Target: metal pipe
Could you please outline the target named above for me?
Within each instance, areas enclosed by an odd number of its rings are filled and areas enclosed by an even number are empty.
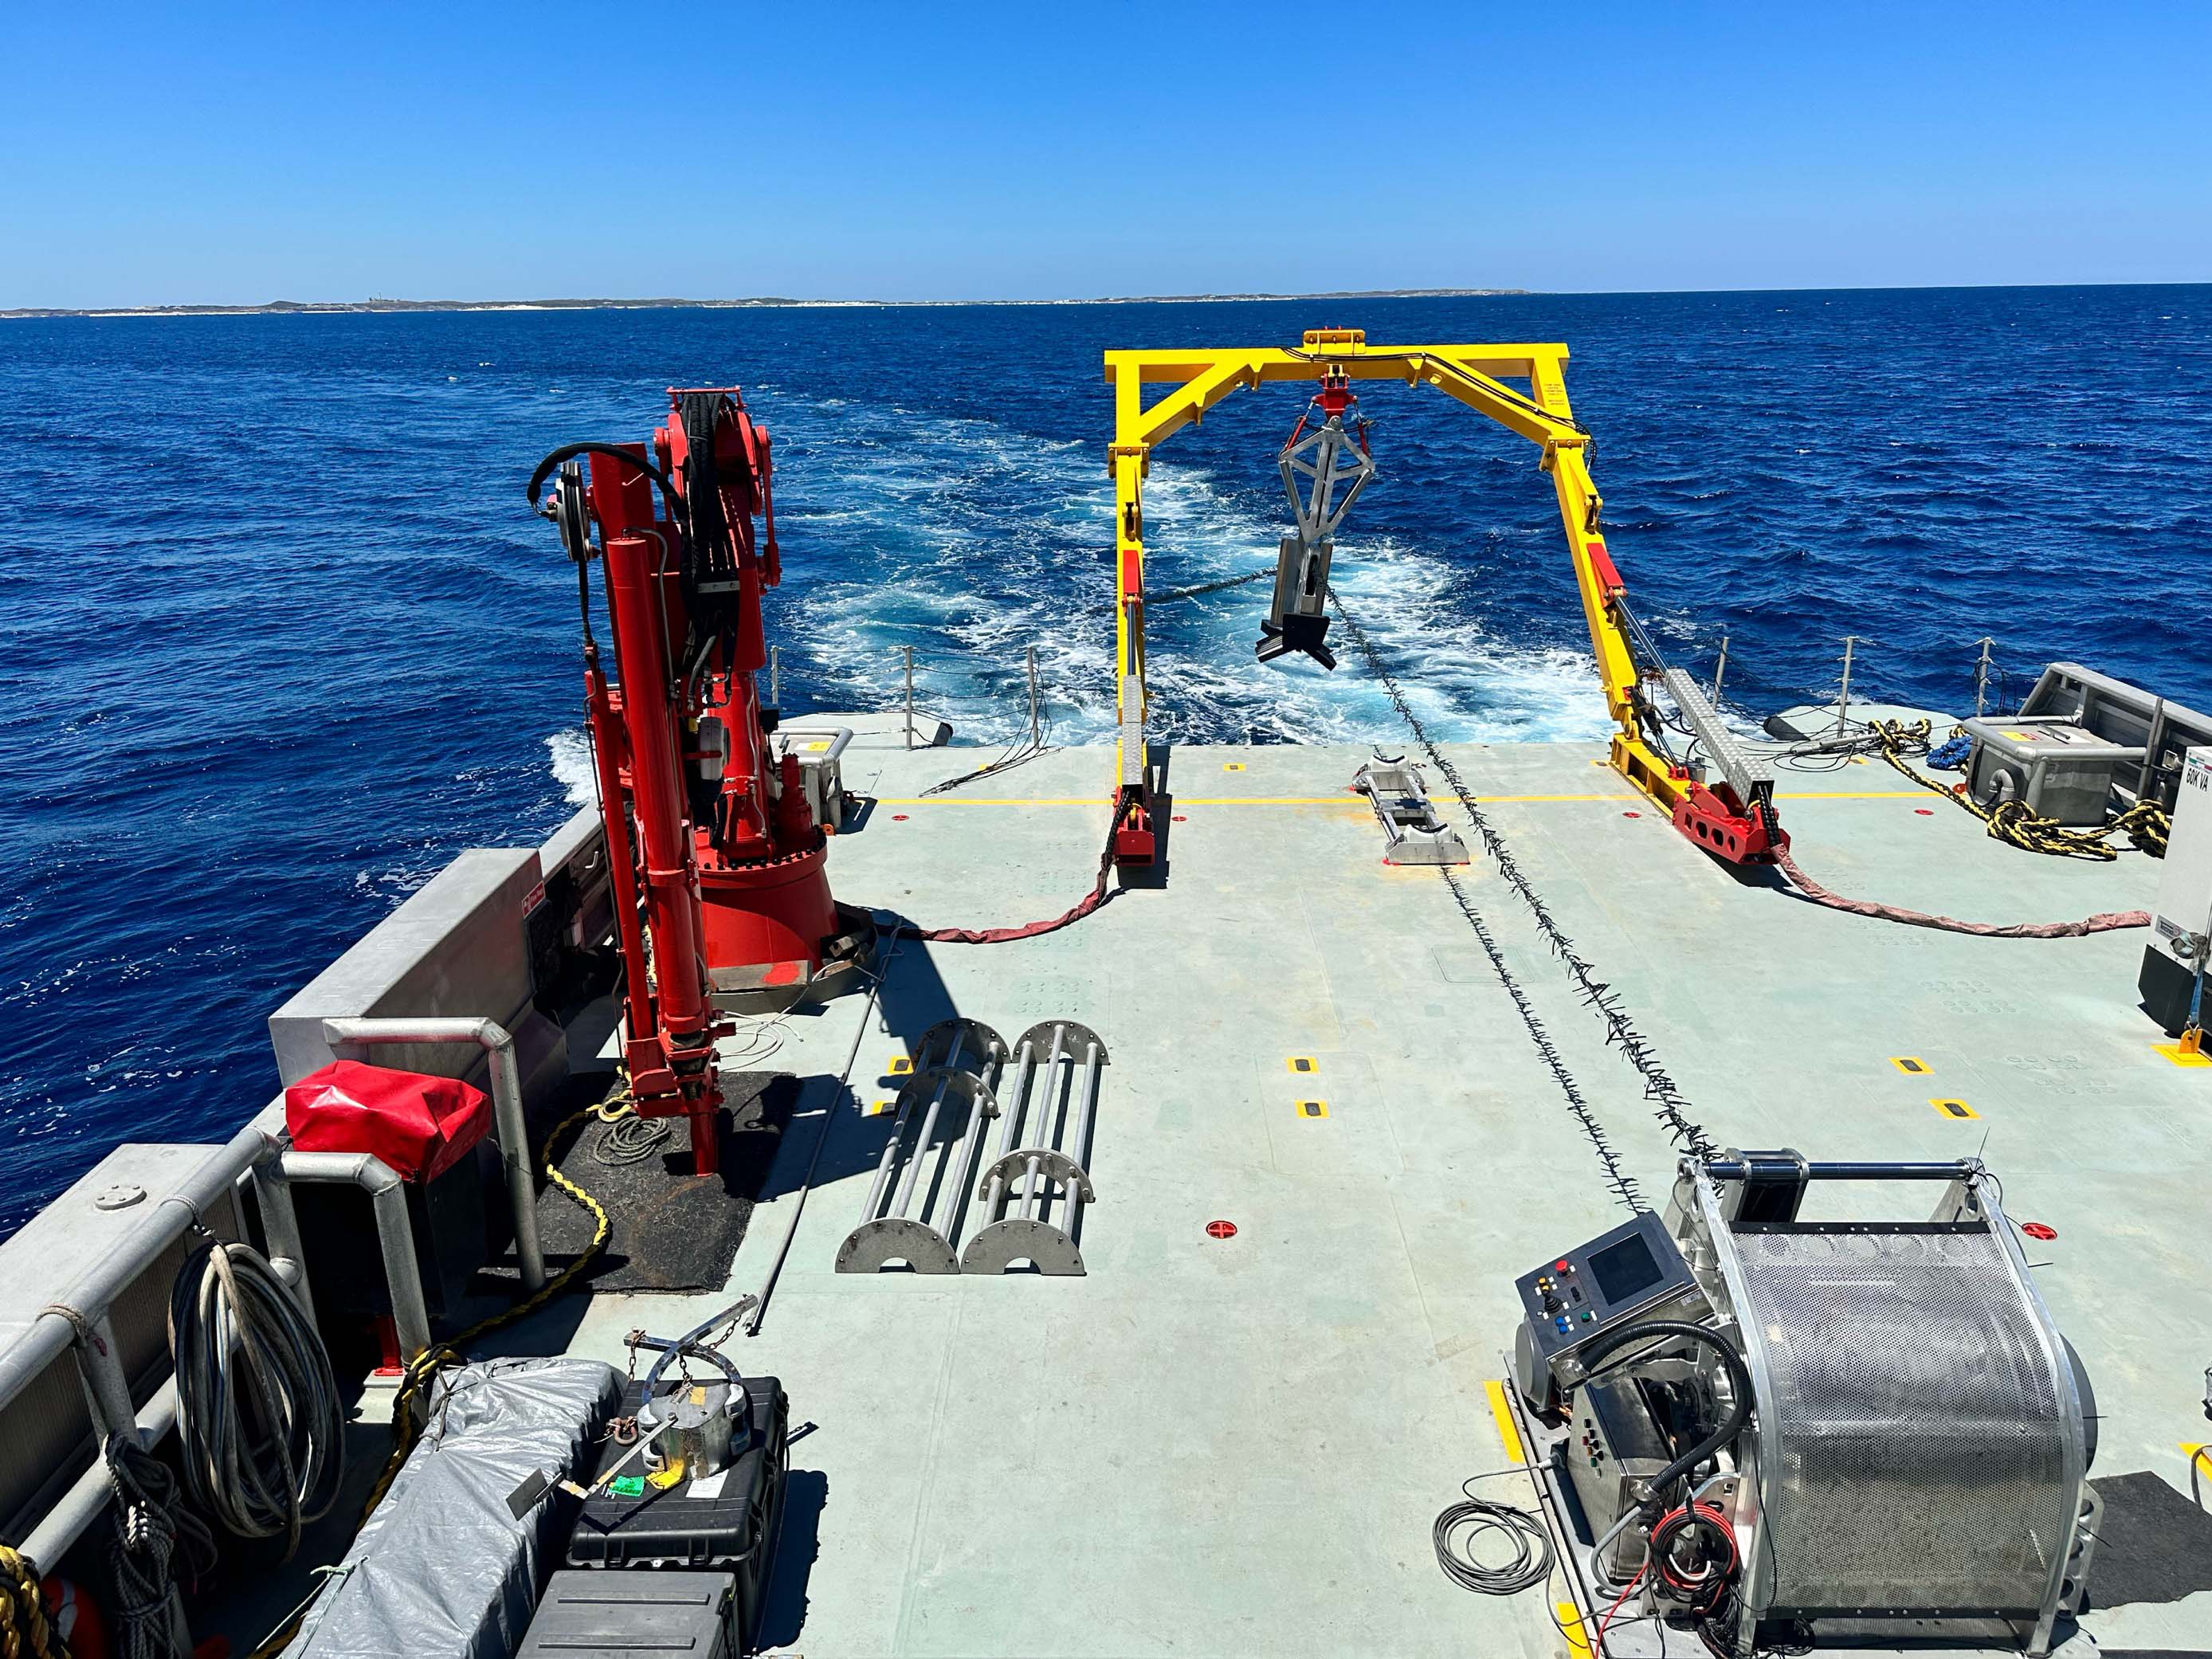
[[[1041,711],[1036,651],[1033,644],[1025,648],[1031,736],[1031,747],[1042,748]]]
[[[2161,697],[2154,699],[2146,732],[2143,763],[2139,776],[2136,795],[2138,802],[2150,798],[2150,787],[2163,733],[2165,700]]]
[[[304,1262],[304,1249],[294,1197],[279,1155],[271,1154],[255,1165],[252,1172],[272,1268],[290,1290],[296,1304],[311,1325],[317,1323],[311,1289]]]
[[[512,1205],[518,1260],[526,1291],[540,1290],[547,1278],[537,1223],[537,1194],[523,1095],[512,1036],[498,1023],[485,1018],[325,1018],[321,1030],[327,1043],[475,1043],[487,1053],[495,1124]]]
[[[905,747],[909,750],[914,746],[914,651],[911,646],[904,647],[905,710]]]
[[[1986,693],[1990,665],[1990,653],[1994,640],[1987,635],[1977,641],[1982,648],[1977,664],[1976,681],[1977,690],[1976,714],[1978,718],[1983,716],[1986,708]]]
[[[1844,653],[1840,693],[1838,708],[1837,730],[1840,732],[1848,720],[1848,707],[1854,647],[1856,643],[1863,642],[1859,636],[1847,635],[1844,639]]]
[[[84,1329],[71,1345],[87,1406],[97,1440],[103,1443],[111,1436],[125,1433],[138,1438],[139,1431],[129,1382],[123,1371],[118,1342],[107,1310],[87,1317]]]
[[[771,646],[769,653],[770,705],[780,711],[781,707],[781,682],[780,647]]]
[[[96,1452],[92,1464],[75,1480],[27,1534],[20,1546],[21,1553],[44,1568],[57,1564],[106,1508],[113,1492],[105,1459]],[[149,1400],[143,1415],[136,1419],[141,1444],[153,1446],[174,1428],[178,1413],[177,1388],[173,1376],[163,1382]]]
[[[368,1194],[373,1207],[394,1323],[404,1358],[410,1362],[430,1347],[432,1335],[416,1261],[404,1185],[397,1173],[373,1154],[290,1152],[283,1154],[284,1174],[294,1182],[356,1185]]]
[[[917,1133],[915,1147],[900,1179],[890,1213],[902,1218],[906,1216],[932,1137],[951,1085],[951,1073],[959,1069],[964,1050],[965,1028],[955,1030],[933,1097]]]
[[[1093,1115],[1098,1097],[1103,1055],[1100,1045],[1095,1040],[1087,1045],[1082,1098],[1073,1134],[1066,1149],[1068,1157],[1079,1166],[1087,1170],[1087,1144]]]
[[[899,1106],[890,1133],[884,1147],[864,1207],[863,1223],[877,1218],[879,1207],[890,1181],[890,1171],[896,1160],[912,1107],[912,1096],[902,1088]]]
[[[1936,1163],[1878,1163],[1859,1162],[1809,1163],[1804,1166],[1808,1178],[1848,1181],[1885,1181],[1954,1180],[1978,1170],[1979,1166],[1974,1159]],[[1745,1178],[1747,1164],[1741,1160],[1715,1160],[1699,1166],[1707,1176],[1715,1180],[1738,1180]]]
[[[1064,1024],[1055,1024],[1048,1055],[1042,1075],[1045,1081],[1035,1145],[1042,1146],[1049,1142],[1057,1095],[1060,1084],[1060,1065],[1066,1029]],[[1035,1218],[1038,1206],[1042,1159],[1035,1155],[1027,1160],[1021,1216],[1024,1220]]]
[[[1014,1147],[1035,1071],[1035,1046],[1033,1041],[1024,1040],[1018,1051],[1013,1085],[1008,1097],[1010,1103],[1001,1107],[1001,1129],[997,1153],[993,1162]],[[995,1175],[987,1185],[982,1201],[987,1223],[997,1219],[996,1211],[1005,1183]]]
[[[984,1138],[987,1119],[981,1094],[971,1097],[969,1121],[956,1155],[953,1182],[950,1191],[945,1224],[937,1229],[948,1243],[957,1246],[975,1176],[976,1161]],[[993,1054],[985,1062],[985,1069],[992,1072],[988,1085],[994,1089],[1004,1078],[1003,1051]],[[1024,1044],[1022,1064],[1026,1066],[1031,1045]]]
[[[1713,678],[1711,698],[1716,707],[1719,705],[1731,638],[1724,635],[1719,651]]]

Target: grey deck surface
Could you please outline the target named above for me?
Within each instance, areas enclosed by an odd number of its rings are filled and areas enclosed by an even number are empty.
[[[1060,934],[1006,945],[902,945],[865,1030],[860,996],[745,1034],[743,1066],[813,1073],[735,1267],[733,1290],[759,1287],[821,1131],[822,1164],[760,1336],[732,1349],[747,1370],[781,1375],[806,1434],[792,1455],[821,1501],[795,1503],[788,1543],[815,1549],[803,1625],[778,1633],[810,1659],[884,1655],[1553,1655],[1565,1650],[1540,1595],[1492,1601],[1451,1588],[1432,1562],[1429,1524],[1463,1478],[1503,1462],[1484,1388],[1511,1339],[1514,1275],[1620,1218],[1590,1152],[1436,872],[1385,867],[1374,819],[1346,787],[1365,752],[1345,746],[1178,749],[1165,877]],[[2177,1067],[2135,1004],[2140,933],[2048,942],[1964,939],[1838,914],[1738,879],[1689,846],[1585,746],[1458,746],[1451,751],[1571,937],[1618,988],[1717,1141],[1797,1147],[1815,1158],[1931,1158],[1986,1151],[2013,1216],[2056,1226],[2039,1283],[2092,1373],[2104,1415],[2099,1475],[2148,1468],[2186,1487],[2182,1442],[2212,1437],[2197,1401],[2212,1355],[2210,1069]],[[840,1276],[830,1271],[890,1121],[857,1109],[890,1094],[887,1066],[928,1024],[957,1012],[1015,1034],[1049,1014],[1090,1024],[1112,1048],[1090,1164],[1100,1196],[1080,1220],[1087,1278]],[[1110,750],[1063,751],[948,798],[919,799],[974,752],[854,750],[846,775],[877,805],[830,858],[838,896],[945,927],[1012,924],[1059,913],[1086,890],[1104,831]],[[1782,810],[1807,872],[1840,891],[1987,921],[2045,920],[2147,902],[2156,868],[2137,854],[2098,866],[2017,853],[1877,763],[1784,779]],[[1465,877],[1648,1200],[1662,1204],[1674,1158],[1639,1089],[1480,853]],[[2087,1627],[2106,1646],[2212,1646],[2212,1595],[2093,1615]],[[619,1361],[623,1331],[692,1323],[698,1299],[599,1296],[573,1345]],[[1530,1502],[1516,1478],[1485,1483],[1490,1496]],[[851,1096],[831,1086],[859,1036]],[[1978,1119],[1947,1118],[1933,1098],[1965,1099]]]

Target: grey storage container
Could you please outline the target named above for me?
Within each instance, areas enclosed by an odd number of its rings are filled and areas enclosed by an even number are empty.
[[[729,1572],[569,1569],[553,1575],[516,1659],[653,1659],[654,1656],[684,1656],[685,1659],[734,1659],[737,1650],[730,1623],[736,1582]]]

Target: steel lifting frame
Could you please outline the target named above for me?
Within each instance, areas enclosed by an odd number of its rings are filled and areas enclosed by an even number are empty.
[[[1716,808],[1711,793],[1646,740],[1638,663],[1623,600],[1624,584],[1606,549],[1601,522],[1601,502],[1585,464],[1589,434],[1573,420],[1562,374],[1569,349],[1559,343],[1367,345],[1362,330],[1306,331],[1301,349],[1112,350],[1104,353],[1105,378],[1115,392],[1115,426],[1109,460],[1115,484],[1117,769],[1114,849],[1117,864],[1147,864],[1155,850],[1145,739],[1143,485],[1153,447],[1240,389],[1278,382],[1319,382],[1327,375],[1431,386],[1540,447],[1540,466],[1552,478],[1609,714],[1618,725],[1610,744],[1610,764],[1703,846],[1688,820],[1707,817]],[[1144,389],[1149,383],[1176,388],[1147,406]],[[1526,380],[1525,396],[1504,382]]]

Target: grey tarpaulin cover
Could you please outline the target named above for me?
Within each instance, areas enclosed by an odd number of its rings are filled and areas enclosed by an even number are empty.
[[[534,1474],[558,1480],[571,1474],[600,1431],[619,1394],[620,1373],[599,1361],[568,1358],[499,1359],[464,1367],[441,1378],[433,1389],[424,1433],[301,1626],[293,1653],[319,1659],[507,1659],[521,1642],[544,1577],[556,1562],[575,1504],[556,1487],[517,1517],[509,1500]]]

